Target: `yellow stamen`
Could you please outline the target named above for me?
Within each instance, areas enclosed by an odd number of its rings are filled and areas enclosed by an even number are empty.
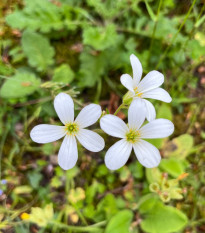
[[[69,135],[71,135],[76,136],[76,135],[79,130],[79,126],[75,123],[69,123],[65,125],[66,134]]]
[[[135,97],[137,97],[141,98],[143,93],[138,91],[138,87],[135,87],[134,89],[135,93]]]
[[[128,142],[135,143],[140,137],[140,132],[136,130],[131,129],[126,135],[126,138]]]

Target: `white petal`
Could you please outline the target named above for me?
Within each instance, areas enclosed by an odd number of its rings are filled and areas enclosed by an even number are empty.
[[[114,137],[125,138],[126,133],[128,130],[128,129],[127,125],[124,123],[125,122],[118,117],[110,114],[103,116],[100,121],[100,126],[104,132],[105,132],[110,135]]]
[[[64,125],[70,122],[73,122],[74,118],[74,104],[72,99],[69,95],[64,93],[59,93],[55,98],[54,103],[54,107],[59,118]]]
[[[120,79],[121,82],[123,86],[124,86],[129,90],[134,93],[133,84],[133,80],[130,75],[127,74],[123,74]]]
[[[154,89],[160,86],[164,81],[164,76],[163,74],[159,72],[154,70],[154,71],[149,72],[141,81],[138,86],[140,92],[142,91],[143,93],[152,89]]]
[[[90,130],[84,129],[80,129],[79,133],[76,136],[80,143],[88,150],[93,152],[97,152],[102,150],[104,148],[105,144],[104,139],[98,134],[97,133]]]
[[[139,83],[142,76],[142,67],[141,63],[137,57],[133,54],[130,57],[131,67],[132,65],[133,74],[134,86],[135,86]]]
[[[146,110],[145,105],[143,101],[143,100],[139,99],[134,100],[131,104],[128,110],[128,120],[129,128],[131,128],[136,129],[136,130],[140,128],[140,127],[143,123],[145,119]]]
[[[148,139],[151,138],[162,138],[170,136],[174,131],[174,126],[172,122],[166,119],[157,119],[150,122],[144,126],[140,129],[141,137],[142,138]]]
[[[84,128],[89,126],[93,124],[100,118],[102,111],[100,105],[94,104],[90,104],[88,105],[82,109],[75,120],[75,122],[77,122],[81,128]]]
[[[156,112],[154,107],[152,103],[151,102],[144,99],[143,100],[146,106],[146,117],[148,121],[151,121],[155,119],[156,117]]]
[[[160,100],[164,102],[170,103],[172,100],[172,99],[169,94],[168,92],[161,88],[155,88],[155,89],[148,91],[142,94],[142,98],[148,98]]]
[[[161,158],[160,154],[157,148],[148,142],[147,142],[143,140],[138,140],[133,146],[135,153],[140,163],[144,166],[148,168],[151,168],[156,167],[159,165]]]
[[[132,149],[132,145],[125,140],[126,139],[121,139],[121,140],[117,142],[112,146],[110,147],[105,156],[105,163],[107,167],[111,170],[116,170],[122,167],[127,161],[130,155]]]
[[[31,130],[30,135],[31,139],[35,142],[40,143],[47,143],[55,141],[63,137],[66,133],[64,126],[58,126],[45,124],[41,124],[36,126]]]
[[[58,162],[61,168],[62,168],[65,170],[66,170],[70,169],[74,167],[77,161],[78,157],[78,153],[76,140],[74,136],[70,136],[66,135],[60,148],[58,155]]]

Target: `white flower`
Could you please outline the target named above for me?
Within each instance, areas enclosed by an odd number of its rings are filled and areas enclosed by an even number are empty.
[[[104,140],[101,136],[91,130],[83,129],[95,123],[100,117],[102,112],[100,106],[95,104],[90,104],[83,108],[80,112],[76,119],[74,121],[74,104],[72,98],[68,95],[64,93],[59,93],[56,97],[54,101],[54,107],[57,114],[64,126],[60,126],[44,124],[38,125],[33,128],[30,134],[32,140],[38,143],[46,143],[53,142],[63,137],[64,139],[59,151],[58,156],[58,162],[61,167],[66,170],[74,167],[77,161],[78,157],[78,152],[77,148],[76,137],[81,144],[87,149],[94,152],[97,152],[103,149],[105,144]]]
[[[156,112],[154,107],[151,102],[148,101],[143,98],[150,98],[160,100],[168,103],[172,101],[172,99],[169,94],[168,92],[161,88],[158,87],[162,85],[163,81],[164,83],[164,78],[163,74],[155,70],[150,72],[141,80],[142,74],[142,66],[139,60],[136,56],[132,54],[130,57],[131,64],[133,71],[133,80],[131,76],[127,74],[123,74],[121,77],[121,82],[129,91],[130,96],[135,99],[137,99],[141,98],[145,104],[146,106],[146,117],[148,121],[154,120],[156,117]]]
[[[142,100],[134,100],[131,104],[128,111],[128,126],[121,119],[116,116],[108,114],[102,117],[100,121],[100,125],[103,131],[110,135],[114,137],[122,138],[122,139],[109,148],[105,156],[105,164],[109,169],[114,170],[121,168],[127,161],[130,155],[133,148],[136,155],[140,163],[144,166],[148,168],[152,168],[158,166],[161,159],[160,154],[157,148],[148,142],[141,139],[159,138],[163,138],[168,136],[172,134],[174,130],[174,126],[172,122],[168,120],[164,119],[158,119],[154,120],[143,126],[142,125],[145,119],[145,115],[146,109],[144,104]]]

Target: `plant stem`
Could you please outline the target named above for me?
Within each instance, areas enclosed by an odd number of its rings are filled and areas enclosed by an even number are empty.
[[[76,232],[97,232],[99,231],[99,227],[104,226],[106,223],[106,221],[99,222],[99,223],[88,226],[82,226],[84,227],[78,226],[70,226],[62,223],[58,223],[58,222],[53,221],[49,223],[56,226],[56,227],[63,228],[70,230],[72,230]]]
[[[155,36],[156,29],[157,27],[159,14],[161,9],[162,1],[163,0],[160,0],[159,3],[157,13],[156,20],[154,25],[154,29],[153,29],[151,41],[150,45],[149,52],[148,62],[150,62],[151,53],[152,49]]]
[[[162,61],[165,57],[169,50],[171,46],[174,42],[180,32],[187,20],[196,2],[196,0],[194,0],[185,17],[178,30],[172,39],[170,43],[167,47],[166,49],[160,58],[159,61],[156,66],[156,70],[158,68]]]
[[[82,222],[87,226],[88,224],[82,213],[80,211],[76,205],[72,204],[75,209],[75,210],[79,216]]]
[[[114,114],[114,115],[118,115],[117,114],[125,105],[122,103],[117,109]]]
[[[3,152],[3,148],[8,134],[10,129],[10,125],[9,122],[7,122],[4,133],[3,132],[2,138],[0,142],[0,181],[1,179],[1,174],[2,176],[1,172],[2,173],[1,169],[1,165]]]

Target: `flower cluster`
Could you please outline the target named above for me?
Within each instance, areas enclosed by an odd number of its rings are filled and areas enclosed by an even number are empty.
[[[60,126],[44,124],[39,125],[34,127],[30,134],[32,140],[38,143],[45,143],[52,142],[64,137],[64,139],[59,151],[58,158],[59,165],[65,170],[70,169],[76,164],[78,158],[78,154],[76,138],[87,150],[94,152],[99,152],[104,148],[105,144],[104,139],[97,133],[85,128],[94,124],[101,117],[100,122],[100,126],[103,131],[110,135],[121,139],[109,148],[105,156],[105,163],[108,168],[112,170],[118,169],[126,163],[130,155],[133,148],[139,162],[145,167],[150,168],[158,166],[161,159],[158,149],[143,139],[158,138],[163,138],[172,134],[174,130],[174,126],[171,121],[164,119],[156,119],[156,114],[154,106],[143,98],[151,98],[167,102],[171,102],[171,97],[165,90],[159,87],[164,81],[164,77],[159,71],[151,71],[140,81],[142,74],[142,67],[140,62],[136,56],[132,55],[130,57],[133,73],[133,79],[127,74],[121,75],[121,82],[129,91],[125,96],[129,99],[131,103],[128,110],[128,124],[126,124],[117,116],[109,114],[103,115],[100,105],[94,104],[90,104],[83,108],[74,121],[74,104],[72,98],[67,94],[61,93],[56,96],[54,102],[54,107],[59,118],[64,126]],[[145,118],[150,122],[143,126]]]

